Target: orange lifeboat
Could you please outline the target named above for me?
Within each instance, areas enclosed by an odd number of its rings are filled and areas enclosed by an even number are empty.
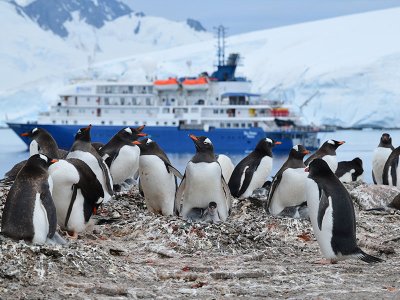
[[[287,108],[279,107],[277,108],[273,108],[271,112],[273,116],[278,117],[285,117],[289,116],[289,109]]]
[[[179,83],[177,79],[175,78],[167,78],[169,79],[161,80],[157,80],[153,82],[154,86],[157,90],[177,90],[179,87]]]
[[[205,77],[200,77],[198,78],[192,79],[186,78],[182,83],[183,87],[187,90],[201,90],[208,89],[209,83],[207,78]]]

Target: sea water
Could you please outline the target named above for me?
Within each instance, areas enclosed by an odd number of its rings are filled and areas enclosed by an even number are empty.
[[[363,162],[364,174],[364,180],[368,183],[372,183],[372,158],[373,152],[379,143],[380,138],[383,132],[388,132],[392,137],[394,147],[400,146],[400,130],[340,130],[340,131],[321,133],[318,134],[321,144],[328,139],[333,139],[346,142],[338,148],[337,153],[338,161],[342,161],[351,160],[356,157],[361,158]],[[27,147],[11,129],[0,129],[0,178],[16,163],[28,158],[29,154]],[[191,158],[195,151],[193,146],[193,152],[181,154],[172,153],[168,154],[172,164],[183,174],[187,163]],[[284,155],[276,153],[273,159],[273,170],[271,175],[274,175],[280,168],[287,158],[287,154]],[[246,156],[246,153],[238,154],[229,155],[235,165]]]

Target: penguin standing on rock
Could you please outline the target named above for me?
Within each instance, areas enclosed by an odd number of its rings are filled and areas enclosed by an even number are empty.
[[[94,173],[86,163],[78,159],[71,158],[66,160],[60,160],[49,167],[49,173],[53,181],[53,198],[57,213],[57,220],[61,229],[67,231],[71,238],[77,238],[79,233],[85,230],[91,216],[96,213],[97,209],[104,199],[104,192],[102,186]]]
[[[305,166],[302,158],[310,152],[301,145],[295,145],[290,151],[288,159],[274,177],[268,197],[267,203],[268,211],[274,216],[278,215],[287,207],[298,206],[305,202],[306,202],[305,195],[305,187],[307,174],[304,172]]]
[[[382,173],[382,183],[385,185],[396,186],[400,186],[400,168],[399,161],[400,151],[400,147],[398,147],[391,151],[391,152],[384,165],[384,167]]]
[[[209,138],[202,136],[189,135],[196,147],[196,153],[186,166],[185,173],[177,191],[175,199],[175,206],[179,211],[181,216],[186,220],[192,209],[197,208],[206,209],[210,202],[215,202],[221,221],[225,221],[228,217],[231,207],[231,196],[227,185],[222,175],[221,168],[215,157],[212,143]]]
[[[264,183],[272,170],[272,148],[276,145],[281,144],[281,142],[276,142],[269,138],[263,138],[258,143],[254,151],[244,158],[239,163],[235,168],[232,174],[228,184],[233,197],[241,199],[251,196],[254,190],[263,186]]]
[[[342,161],[338,163],[338,167],[335,173],[335,174],[339,179],[341,182],[348,183],[352,182],[361,181],[363,180],[363,174],[364,172],[362,160],[358,157],[357,157],[350,161]]]
[[[139,145],[140,150],[139,167],[140,184],[145,200],[147,206],[150,211],[156,214],[167,215],[165,216],[172,215],[179,209],[174,207],[175,203],[175,196],[177,188],[177,177],[182,178],[183,177],[178,170],[173,167],[164,151],[159,147],[157,143],[148,138],[141,141]]]
[[[42,154],[36,154],[30,157],[18,174],[7,196],[3,213],[1,230],[4,235],[17,240],[23,240],[37,244],[52,243],[64,244],[65,242],[56,231],[57,222],[56,209],[52,197],[52,180],[48,173],[48,167],[57,161]]]
[[[328,259],[331,263],[348,258],[357,258],[365,262],[370,263],[381,262],[381,259],[370,255],[362,251],[356,244],[356,224],[353,203],[350,195],[338,178],[334,174],[326,162],[321,159],[314,159],[306,170],[309,174],[307,179],[306,194],[310,217],[314,233],[322,252],[323,256]]]
[[[392,142],[391,136],[387,133],[383,133],[380,139],[380,143],[373,153],[372,164],[372,176],[374,184],[383,184],[383,170],[386,163],[390,155],[394,149]],[[393,166],[391,165],[397,162],[392,160],[390,165],[388,165],[388,168]]]
[[[111,175],[108,167],[104,161],[97,152],[91,144],[91,140],[90,133],[91,125],[87,126],[89,127],[79,129],[75,137],[75,141],[72,146],[70,151],[67,156],[67,159],[72,158],[80,159],[87,164],[96,176],[97,180],[99,181],[103,188],[104,194],[104,203],[108,202],[111,198],[113,194],[112,181]]]
[[[334,173],[336,172],[338,165],[338,163],[336,153],[337,148],[345,143],[345,141],[338,141],[330,139],[330,140],[326,141],[322,146],[305,161],[305,165],[308,166],[311,162],[313,160],[317,158],[320,158],[326,161],[329,166]]]
[[[100,148],[99,151],[100,155],[105,161],[110,170],[114,185],[123,183],[127,179],[133,177],[138,171],[140,150],[138,146],[139,142],[136,140],[140,137],[148,135],[142,132],[145,126],[140,126],[142,127],[134,128],[126,127],[113,136],[108,143]]]

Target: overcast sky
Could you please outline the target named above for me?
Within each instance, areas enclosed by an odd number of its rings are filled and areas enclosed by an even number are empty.
[[[131,6],[133,10],[143,12],[147,15],[159,16],[178,21],[184,21],[188,18],[192,18],[201,22],[208,31],[212,31],[214,26],[223,25],[228,27],[228,35],[251,31],[321,19],[367,11],[396,7],[400,7],[400,0],[201,0],[197,1],[193,0],[122,0]]]

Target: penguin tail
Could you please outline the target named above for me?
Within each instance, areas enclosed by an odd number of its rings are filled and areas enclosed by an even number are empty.
[[[367,263],[376,263],[383,262],[385,261],[379,258],[368,254],[363,251],[359,248],[358,248],[356,253],[356,257],[361,260]]]

